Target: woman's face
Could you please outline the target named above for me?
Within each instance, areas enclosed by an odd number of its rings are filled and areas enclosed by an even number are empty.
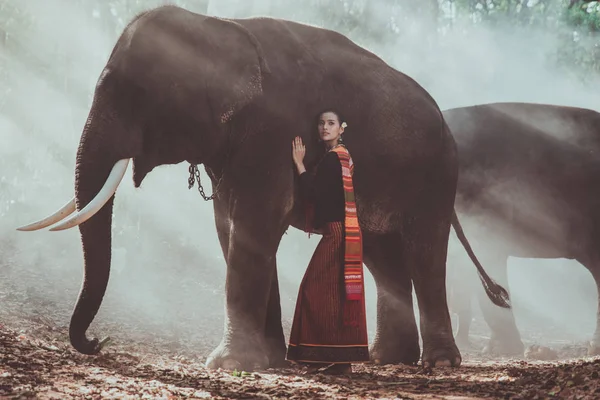
[[[340,137],[344,130],[338,117],[335,113],[331,112],[324,112],[319,118],[318,127],[319,135],[321,140],[329,144],[333,144],[337,143]]]

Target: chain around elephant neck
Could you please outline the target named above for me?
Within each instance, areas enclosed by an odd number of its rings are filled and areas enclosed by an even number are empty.
[[[194,164],[190,163],[190,165],[188,169],[189,173],[188,184],[188,189],[191,189],[197,180],[198,186],[198,190],[200,194],[205,201],[209,201],[214,199],[218,195],[228,162],[231,156],[232,151],[231,134],[231,127],[228,132],[227,139],[224,165],[219,178],[212,194],[209,196],[206,195],[202,186],[198,164]],[[245,134],[242,140],[245,139]]]
[[[198,190],[203,199],[207,201],[213,200],[216,195],[217,195],[223,178],[223,174],[222,173],[213,193],[209,196],[207,196],[204,191],[203,187],[201,183],[200,173],[197,164],[190,164],[188,169],[190,174],[188,180],[188,189],[191,189],[197,180],[198,186]]]

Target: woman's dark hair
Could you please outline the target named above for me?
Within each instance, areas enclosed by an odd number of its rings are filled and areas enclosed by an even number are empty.
[[[316,117],[316,125],[318,125],[321,115],[325,113],[330,112],[334,114],[338,117],[338,121],[340,125],[344,122],[345,122],[345,120],[342,114],[337,110],[333,108],[327,108],[318,113]]]

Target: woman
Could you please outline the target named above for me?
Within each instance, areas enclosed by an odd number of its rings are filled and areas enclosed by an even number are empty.
[[[310,211],[308,232],[314,227],[322,230],[323,236],[314,253],[300,286],[287,354],[288,360],[309,365],[309,372],[315,372],[323,367],[325,373],[343,374],[352,372],[351,363],[364,362],[369,360],[364,293],[364,284],[362,264],[362,239],[356,213],[352,180],[353,165],[351,157],[341,140],[346,124],[335,110],[328,110],[318,115],[318,132],[326,151],[313,176],[306,171],[304,164],[305,148],[300,138],[296,137],[293,142],[293,159],[300,177],[300,185],[302,196]]]

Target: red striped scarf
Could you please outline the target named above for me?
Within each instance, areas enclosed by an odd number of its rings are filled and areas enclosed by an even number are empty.
[[[347,300],[362,300],[363,280],[363,270],[362,237],[357,215],[357,209],[355,199],[352,177],[354,168],[353,162],[347,149],[343,146],[337,146],[330,150],[336,152],[340,161],[342,168],[342,175],[345,200],[345,222],[344,226],[345,234],[344,269],[344,276]]]
[[[352,177],[354,170],[354,164],[347,149],[342,145],[338,145],[330,150],[336,153],[341,163],[344,194],[345,200],[345,208],[344,231],[345,236],[344,251],[344,279],[346,300],[344,306],[344,324],[353,326],[357,326],[363,306],[361,302],[363,298],[363,269],[362,236],[357,216],[357,209],[355,199]],[[310,203],[307,206],[307,212],[306,229],[309,234],[312,232],[312,223],[314,216],[314,204]]]

